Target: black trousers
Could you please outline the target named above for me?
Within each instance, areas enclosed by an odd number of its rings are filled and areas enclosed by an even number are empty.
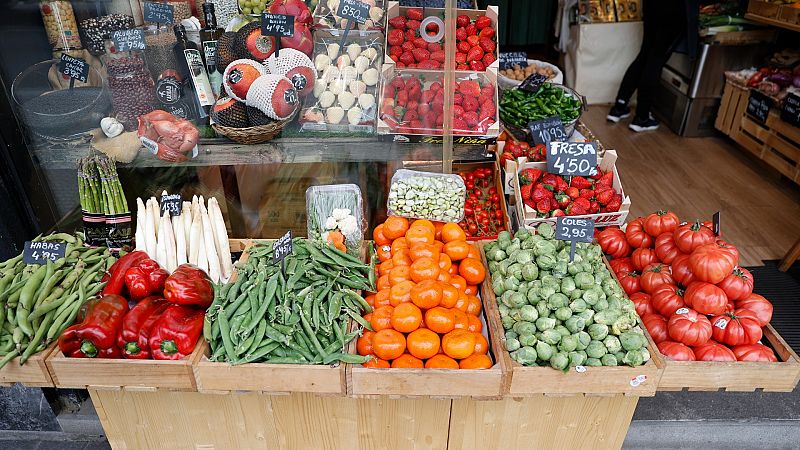
[[[627,69],[621,83],[617,96],[617,100],[629,101],[634,92],[638,90],[638,102],[636,112],[636,117],[645,119],[649,115],[655,90],[659,82],[661,70],[677,44],[687,34],[687,26],[686,7],[684,1],[678,0],[643,0],[643,38],[641,48],[637,56]]]

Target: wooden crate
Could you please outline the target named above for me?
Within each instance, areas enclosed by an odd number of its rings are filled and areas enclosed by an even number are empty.
[[[675,361],[664,358],[665,369],[658,388],[665,391],[678,391],[684,389],[692,391],[715,391],[719,390],[752,392],[757,389],[772,392],[792,392],[800,380],[800,360],[797,355],[769,323],[763,330],[764,338],[775,351],[780,362],[714,362],[692,361]]]
[[[736,140],[740,130],[741,122],[742,118],[746,113],[749,91],[746,87],[726,81],[720,107],[715,122],[715,127],[723,133]]]
[[[800,8],[796,7],[792,5],[781,5],[778,15],[778,20],[782,21],[792,25],[800,25]]]
[[[563,396],[579,395],[592,396],[606,396],[621,395],[639,397],[654,396],[663,371],[663,362],[658,355],[655,344],[643,326],[641,327],[648,342],[648,348],[652,359],[640,367],[619,366],[615,367],[586,367],[586,372],[578,373],[573,367],[566,373],[547,367],[526,367],[512,360],[504,345],[504,329],[501,322],[497,301],[491,285],[491,279],[488,275],[481,289],[492,338],[492,346],[500,359],[509,372],[508,391],[507,395],[513,397],[525,397],[546,395]],[[482,245],[481,256],[488,273],[488,265]],[[612,277],[614,271],[609,267]]]
[[[778,111],[774,108],[769,113],[766,124],[762,124],[745,113],[742,118],[739,132],[734,138],[737,143],[741,144],[744,148],[794,182],[800,184],[800,129],[781,120]]]
[[[767,2],[763,1],[751,0],[748,4],[747,12],[751,14],[757,15],[762,17],[771,18],[777,18],[781,8],[781,4]]]
[[[18,382],[29,387],[53,387],[54,383],[45,362],[47,357],[56,349],[58,344],[54,343],[43,351],[33,355],[26,361],[24,365],[19,365],[19,357],[13,359],[0,370],[0,386],[9,386]]]

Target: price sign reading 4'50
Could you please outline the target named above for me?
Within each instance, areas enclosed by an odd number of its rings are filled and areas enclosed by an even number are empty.
[[[61,73],[69,78],[83,82],[87,82],[89,74],[89,64],[83,59],[70,56],[66,54],[61,55],[60,65]]]
[[[558,116],[530,122],[527,124],[531,134],[531,140],[534,145],[543,144],[549,147],[551,142],[558,141],[563,141],[567,139],[567,135],[562,122]]]
[[[291,15],[275,14],[264,12],[261,17],[261,25],[262,35],[279,37],[292,37],[294,33],[294,21],[295,17]]]
[[[370,4],[356,0],[340,0],[338,8],[336,12],[336,15],[343,18],[352,20],[361,24],[363,24],[369,17]]]
[[[145,1],[143,4],[143,17],[145,22],[163,23],[167,23],[171,24],[173,22],[174,14],[174,10],[172,4],[165,3],[149,2]]]
[[[38,242],[26,241],[23,250],[23,260],[25,264],[34,264],[43,265],[50,261],[57,261],[57,260],[65,257],[67,244],[64,242],[48,242],[40,241]]]
[[[593,142],[551,142],[547,154],[547,170],[551,173],[568,176],[590,176],[596,174],[597,158],[597,144]]]
[[[563,216],[557,218],[556,227],[556,239],[567,241],[571,241],[570,256],[570,262],[574,259],[575,248],[577,242],[591,243],[594,238],[594,220]]]

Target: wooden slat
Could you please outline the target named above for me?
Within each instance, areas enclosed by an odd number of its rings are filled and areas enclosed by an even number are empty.
[[[26,361],[24,365],[19,365],[19,356],[8,362],[0,371],[0,385],[7,386],[18,382],[30,387],[54,387],[51,375],[46,365],[46,358],[57,348],[57,344],[53,343],[43,351],[33,355]]]

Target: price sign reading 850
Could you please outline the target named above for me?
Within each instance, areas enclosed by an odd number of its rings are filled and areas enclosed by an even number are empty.
[[[341,1],[335,15],[343,18],[352,20],[358,23],[363,24],[369,17],[370,4],[356,0],[341,0]]]
[[[567,176],[590,176],[596,174],[597,158],[597,144],[593,142],[551,142],[547,154],[547,172]]]

